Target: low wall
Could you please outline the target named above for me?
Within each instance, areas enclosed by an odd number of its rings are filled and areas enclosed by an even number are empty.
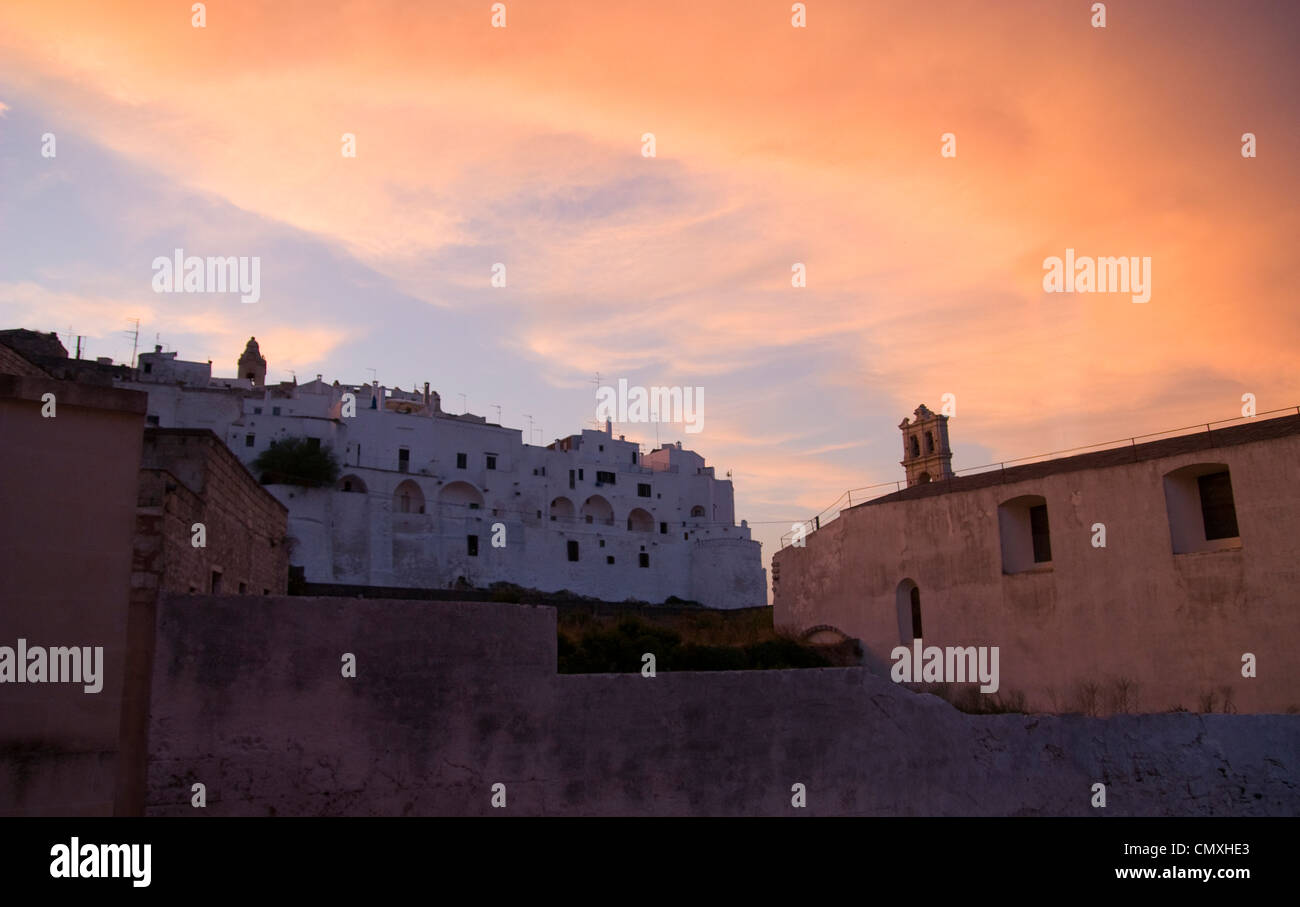
[[[1046,815],[1103,813],[1089,806],[1094,782],[1107,784],[1107,813],[1126,815],[1295,815],[1300,809],[1300,716],[1168,714],[1109,718],[964,715],[934,697],[912,693],[865,669],[557,676],[555,614],[550,608],[504,604],[287,598],[176,597],[160,603],[153,677],[146,812],[193,816],[191,784],[205,783],[208,815],[370,814],[473,815],[491,813],[491,785],[506,784],[507,814],[822,815]],[[357,677],[341,677],[341,655],[356,654]],[[807,787],[807,809],[790,805],[794,783]]]

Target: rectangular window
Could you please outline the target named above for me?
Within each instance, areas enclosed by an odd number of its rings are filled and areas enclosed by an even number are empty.
[[[247,434],[245,437],[245,446],[250,448],[255,446],[255,434]]]
[[[1048,520],[1047,508],[1045,504],[1034,506],[1029,509],[1034,559],[1035,563],[1043,563],[1052,561]]]
[[[609,484],[611,485],[616,483],[616,477],[615,473],[606,471],[598,471],[596,475],[597,484]]]
[[[263,409],[259,406],[260,407],[254,407],[253,412],[255,414],[262,414]]]
[[[639,568],[648,568],[650,565],[648,553],[643,552],[639,554]]]
[[[637,464],[637,460],[638,452],[637,451],[631,451],[631,461],[633,464]]]
[[[456,467],[459,469],[467,469],[467,453],[457,453],[457,458]]]
[[[637,495],[640,497],[649,498],[652,496],[651,485],[647,483],[638,483],[637,488]]]
[[[145,363],[143,370],[146,375],[152,372],[152,363]]]
[[[320,448],[320,438],[310,437],[306,439],[309,449],[318,451]]]
[[[667,534],[667,522],[660,522],[659,527],[660,534]]]
[[[1200,476],[1197,479],[1206,540],[1212,540],[1237,537],[1239,534],[1229,473],[1226,471]]]
[[[567,543],[567,548],[568,560],[572,562],[577,562],[579,559],[579,543],[575,540],[569,540]]]
[[[277,406],[273,408],[272,414],[275,416],[279,416],[281,413],[281,407]]]
[[[584,479],[583,470],[584,469],[579,468],[578,471],[578,480],[581,481]]]
[[[575,488],[575,471],[571,469],[569,472],[569,485],[570,489]]]
[[[160,417],[156,415],[148,415],[147,418],[147,423],[156,426],[160,424]]]
[[[409,471],[410,452],[408,448],[399,448],[398,455],[398,470],[401,472],[405,472]]]
[[[245,595],[247,591],[246,583],[241,582],[238,587],[239,595]]]
[[[611,555],[607,557],[607,564],[612,566],[615,562],[615,557]]]
[[[497,463],[497,456],[494,454],[486,454],[486,468],[489,470],[495,470]]]
[[[467,555],[473,557],[478,557],[478,535],[467,535]]]
[[[222,572],[218,570],[213,570],[211,573],[211,583],[210,590],[212,594],[219,594],[221,591]]]

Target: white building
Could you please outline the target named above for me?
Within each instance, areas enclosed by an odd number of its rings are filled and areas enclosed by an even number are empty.
[[[333,449],[343,469],[332,490],[273,484],[267,488],[290,509],[291,563],[304,567],[308,582],[431,588],[453,587],[461,578],[480,589],[500,580],[546,591],[567,590],[608,600],[663,601],[672,596],[722,609],[766,604],[766,580],[758,542],[752,540],[746,522],[734,526],[734,500],[731,480],[716,478],[701,456],[676,444],[641,455],[638,445],[605,431],[585,430],[542,447],[524,444],[521,431],[490,423],[480,416],[443,413],[438,394],[367,385],[314,382],[265,387],[266,363],[253,339],[239,360],[240,378],[212,378],[211,363],[184,362],[158,348],[140,356],[135,380],[119,384],[149,393],[149,423],[164,427],[211,428],[247,465],[277,440],[305,436]]]

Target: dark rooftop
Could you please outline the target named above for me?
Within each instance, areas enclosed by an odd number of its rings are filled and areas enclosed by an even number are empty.
[[[1300,433],[1300,414],[1248,422],[1244,424],[1118,447],[1001,469],[992,466],[989,471],[917,485],[873,499],[846,509],[921,498],[1040,478],[1054,474],[1115,466],[1273,439]]]

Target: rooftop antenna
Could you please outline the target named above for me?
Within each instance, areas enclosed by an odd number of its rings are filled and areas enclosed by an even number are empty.
[[[134,327],[132,332],[133,342],[130,363],[133,369],[136,364],[136,357],[138,345],[139,329],[139,317],[132,320]]]
[[[522,414],[528,421],[528,443],[532,444],[533,430],[533,416],[526,414]]]
[[[464,393],[459,393],[458,396],[460,396],[462,400],[462,414],[467,414],[467,395]]]
[[[497,414],[498,424],[502,423],[501,422],[502,414],[502,408],[500,404],[491,404],[489,405],[497,410]]]
[[[371,373],[372,380],[372,384],[377,382],[377,373],[376,369],[367,367],[365,370]]]

